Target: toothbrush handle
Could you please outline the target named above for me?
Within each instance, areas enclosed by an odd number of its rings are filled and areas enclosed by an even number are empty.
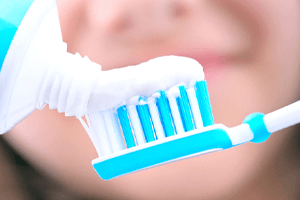
[[[300,123],[300,100],[287,106],[277,110],[268,114],[263,117],[263,120],[268,131],[268,132],[272,133],[288,127],[294,125],[298,123]]]

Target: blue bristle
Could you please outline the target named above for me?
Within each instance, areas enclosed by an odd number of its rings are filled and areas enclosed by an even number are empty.
[[[180,95],[181,96],[177,98],[177,101],[179,108],[185,132],[192,130],[194,130],[194,126],[193,124],[192,117],[189,105],[189,101],[187,96],[186,91],[184,86],[179,86]]]
[[[141,122],[145,137],[146,141],[146,142],[150,142],[155,140],[154,134],[155,134],[153,129],[151,119],[149,110],[147,104],[143,104],[145,105],[137,105],[137,111]],[[142,98],[142,100],[146,101],[146,98]]]
[[[123,133],[127,148],[130,148],[136,146],[134,140],[129,120],[127,113],[126,105],[121,107],[117,109],[119,119],[122,129]]]
[[[206,81],[197,81],[195,85],[196,95],[198,102],[201,115],[203,121],[203,125],[204,127],[215,124],[214,123],[214,119],[212,113],[211,105],[209,99],[209,97],[207,89],[207,85]]]
[[[160,91],[160,96],[157,100],[158,109],[160,113],[161,119],[163,126],[165,132],[167,137],[174,135],[175,135],[175,131],[173,127],[171,115],[169,106],[167,101],[168,101],[167,99],[164,91]]]

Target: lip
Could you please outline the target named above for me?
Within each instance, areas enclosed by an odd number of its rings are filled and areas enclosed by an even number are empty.
[[[194,59],[199,62],[202,66],[205,74],[205,79],[209,82],[213,82],[213,80],[219,80],[221,71],[223,70],[225,65],[228,61],[228,58],[225,56],[223,56],[214,52],[209,51],[203,52],[195,50],[194,51],[190,51],[180,52],[173,54],[174,55],[188,57]]]

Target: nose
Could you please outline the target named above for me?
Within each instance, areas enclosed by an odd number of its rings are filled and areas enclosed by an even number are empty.
[[[165,37],[171,33],[179,29],[188,19],[192,17],[194,12],[195,6],[195,0],[140,0],[138,1],[122,1],[120,7],[111,19],[110,24],[110,30],[115,34],[119,34],[125,37],[131,37],[131,39],[138,40],[148,38],[152,38]]]

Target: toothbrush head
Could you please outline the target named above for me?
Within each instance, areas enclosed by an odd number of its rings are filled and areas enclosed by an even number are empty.
[[[193,156],[232,147],[232,143],[223,126],[219,125],[213,125],[214,121],[207,89],[207,84],[205,80],[201,80],[196,82],[191,86],[177,85],[165,91],[159,91],[148,97],[142,96],[137,96],[130,99],[125,103],[115,108],[98,112],[92,112],[85,116],[88,124],[79,118],[89,135],[98,153],[99,157],[92,162],[95,169],[102,179],[107,180],[122,175],[130,173],[147,168]]]

